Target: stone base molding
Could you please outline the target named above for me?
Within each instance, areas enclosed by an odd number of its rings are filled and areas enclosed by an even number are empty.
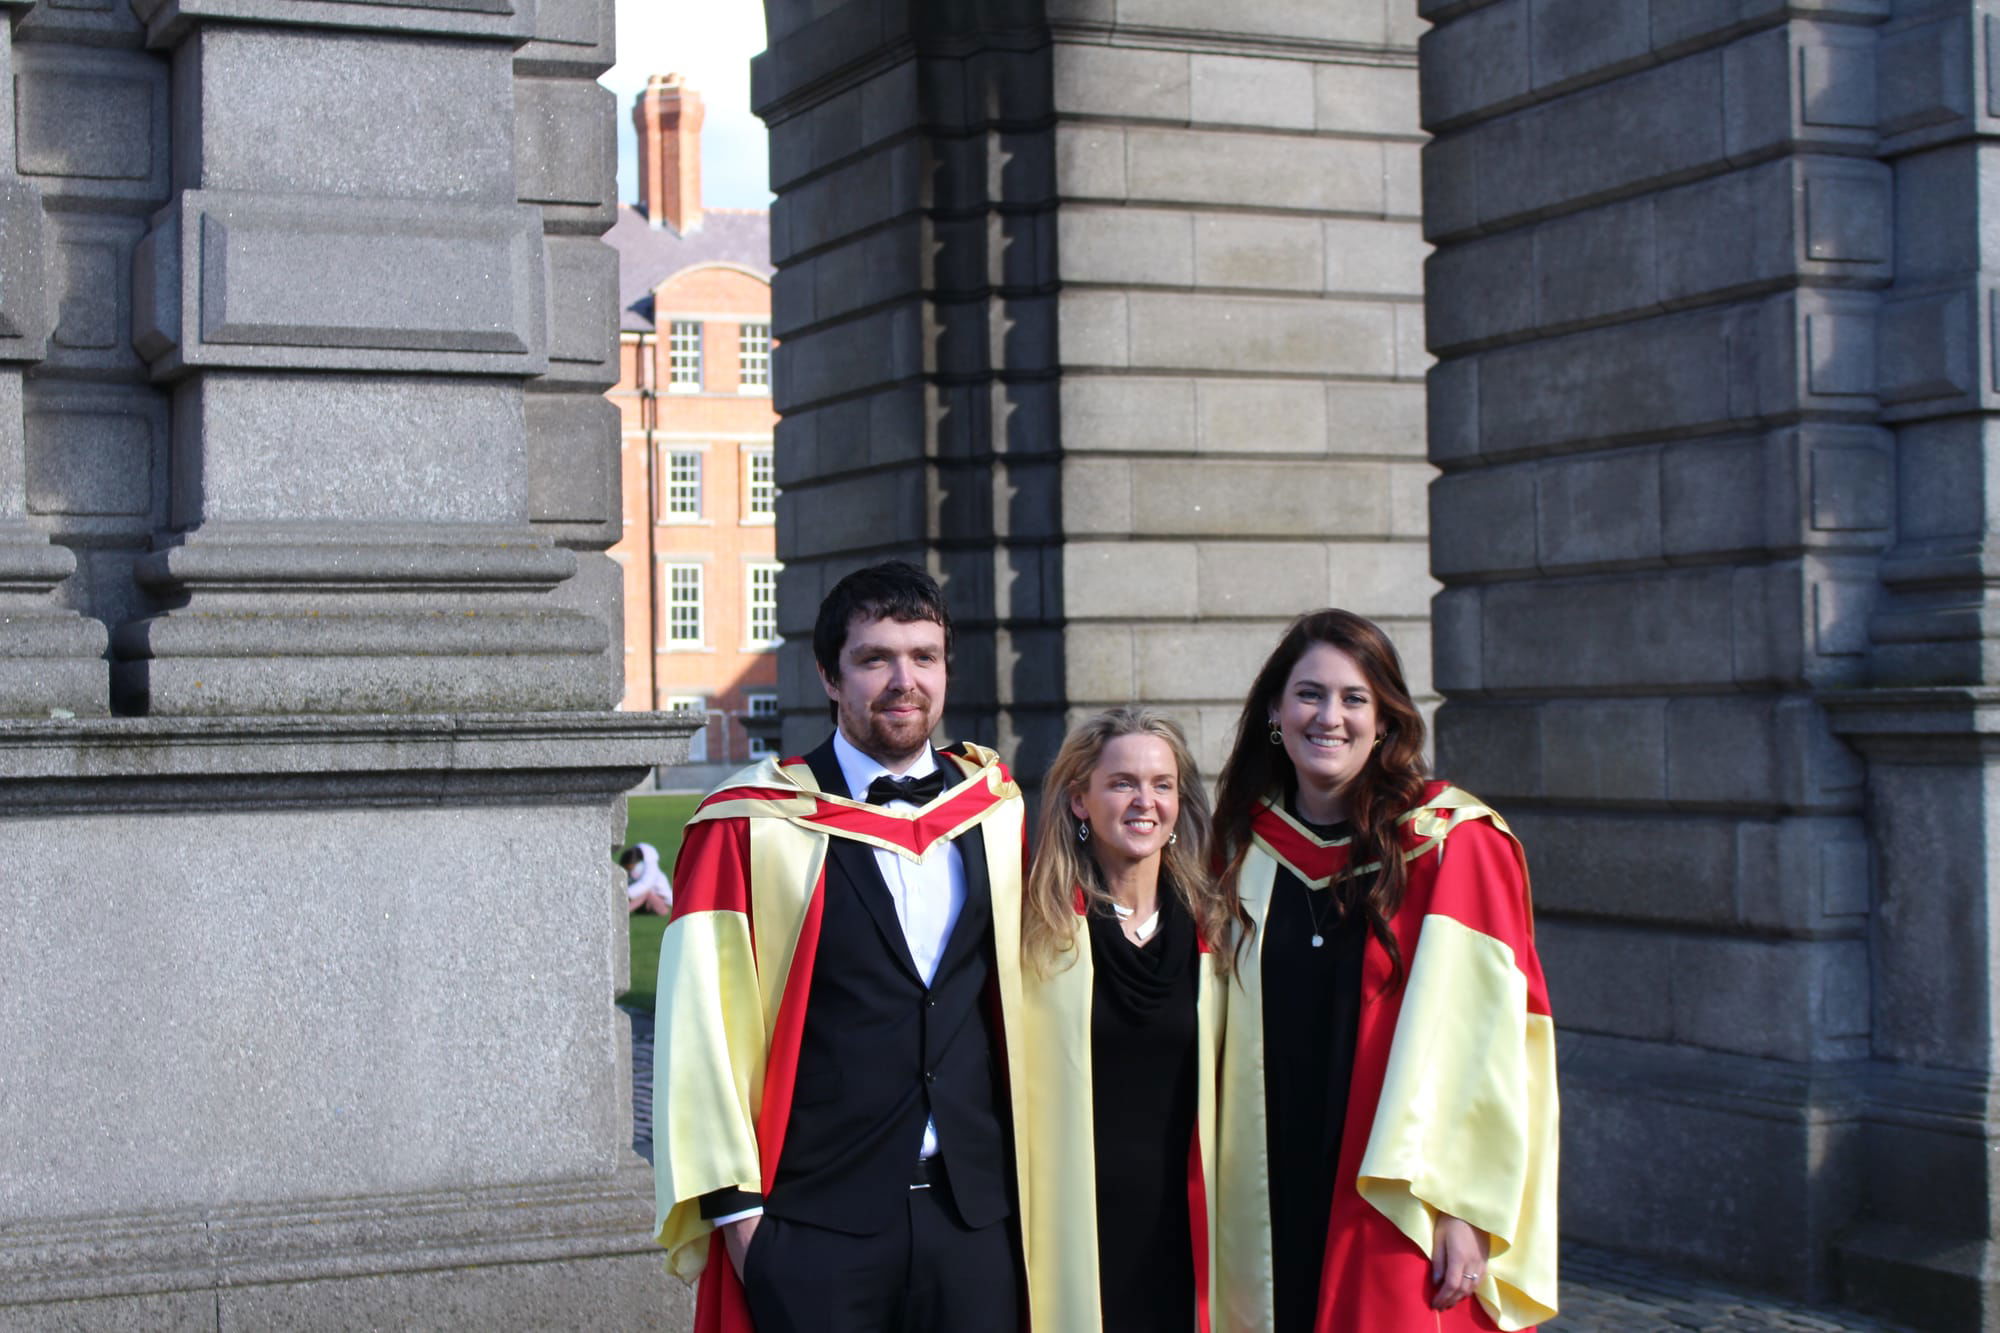
[[[405,1326],[416,1309],[456,1327],[683,1330],[691,1326],[691,1294],[669,1279],[650,1236],[651,1176],[635,1157],[633,1166],[606,1178],[380,1197],[289,1202],[272,1206],[101,1216],[0,1227],[0,1323],[11,1329],[225,1327],[355,1328]]]

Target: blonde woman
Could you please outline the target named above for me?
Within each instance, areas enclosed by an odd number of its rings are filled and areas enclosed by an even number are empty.
[[[1140,1333],[1205,1328],[1213,1236],[1214,1100],[1220,1009],[1236,936],[1233,906],[1217,893],[1205,859],[1209,817],[1205,795],[1181,729],[1163,715],[1123,707],[1095,715],[1071,731],[1046,777],[1037,843],[1022,915],[1026,1069],[1015,1071],[1027,1092],[1021,1137],[1024,1225],[1032,1327],[1074,1333]]]

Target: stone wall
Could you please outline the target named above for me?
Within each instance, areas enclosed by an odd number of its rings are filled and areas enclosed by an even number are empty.
[[[1447,586],[1434,605],[1441,765],[1507,811],[1533,853],[1541,945],[1565,1043],[1564,1230],[1816,1297],[1836,1293],[1941,1327],[1993,1326],[1992,1286],[1975,1259],[1992,1233],[1991,1186],[1960,1216],[1917,1207],[1901,1179],[1987,1179],[1989,1046],[1912,1038],[1941,1017],[1903,1018],[1944,972],[1984,996],[1992,976],[1976,830],[1990,820],[1972,747],[1956,747],[1964,819],[1949,834],[1908,795],[1921,782],[1863,762],[1837,732],[1914,725],[1868,686],[1986,682],[1974,564],[1991,517],[1980,488],[1987,330],[1977,318],[1979,117],[1965,89],[1985,50],[1980,7],[1837,0],[1807,6],[1461,2],[1420,5],[1437,26],[1424,40],[1425,198],[1431,348],[1432,568]],[[1954,948],[1939,938],[1938,879],[1968,884]],[[1957,1028],[1990,1034],[1991,1001],[1968,1004]]]
[[[1139,700],[1164,706],[1189,723],[1206,773],[1220,768],[1249,682],[1286,623],[1301,611],[1336,604],[1380,620],[1398,643],[1420,699],[1430,695],[1425,489],[1432,474],[1422,452],[1424,342],[1414,46],[1421,24],[1402,4],[1214,7],[1128,1],[1050,6],[1057,180],[1062,197],[1055,244],[1062,379],[1056,421],[1062,453],[1062,609],[1071,712]]]
[[[630,1328],[686,1313],[649,1243],[650,1190],[629,1145],[630,1078],[614,996],[626,964],[615,866],[622,791],[677,754],[684,727],[610,712],[618,686],[616,415],[601,393],[614,376],[615,257],[598,241],[614,202],[609,0],[97,0],[7,5],[0,38],[0,516],[0,932],[15,963],[0,993],[0,1322],[10,1327],[519,1323]]]
[[[1994,639],[1990,425],[1997,389],[1987,276],[1991,7],[1966,0],[1456,0],[1231,7],[1146,0],[771,3],[755,98],[773,131],[781,510],[787,747],[809,745],[826,726],[803,639],[820,592],[848,567],[893,553],[929,561],[966,619],[950,729],[1000,743],[1031,780],[1076,710],[1138,697],[1179,712],[1213,765],[1250,672],[1286,615],[1331,600],[1388,620],[1420,677],[1433,634],[1440,769],[1505,810],[1532,851],[1544,950],[1563,1038],[1567,1232],[1816,1297],[1835,1294],[1939,1327],[1996,1326],[1991,861]],[[1415,445],[1428,343],[1428,464]],[[1421,126],[1411,102],[1410,47],[1421,50]]]
[[[894,554],[925,560],[943,577],[961,632],[947,731],[999,744],[1032,783],[1076,714],[1141,698],[1177,713],[1213,769],[1253,666],[1298,609],[1335,602],[1384,618],[1397,633],[1421,688],[1428,689],[1420,376],[1423,372],[1413,14],[1394,4],[1264,8],[1224,29],[1208,11],[1164,2],[928,5],[852,1],[835,7],[767,4],[771,48],[756,64],[756,103],[772,129],[779,481],[787,748],[810,745],[826,726],[806,640],[819,595],[847,569]]]

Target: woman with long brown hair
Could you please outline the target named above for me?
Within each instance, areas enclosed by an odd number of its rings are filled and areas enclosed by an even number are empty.
[[[1425,777],[1424,730],[1393,645],[1375,624],[1345,611],[1323,610],[1301,617],[1287,631],[1253,682],[1220,783],[1214,821],[1225,883],[1255,927],[1232,992],[1221,1080],[1219,1328],[1297,1333],[1378,1333],[1526,1327],[1555,1314],[1556,1109],[1553,1034],[1532,932],[1525,859],[1503,820],[1464,791]]]
[[[1024,1066],[1010,1071],[1028,1090],[1018,1136],[1031,1324],[1064,1333],[1148,1333],[1205,1328],[1213,1240],[1214,1096],[1222,997],[1236,925],[1230,902],[1216,891],[1207,860],[1208,806],[1181,728],[1159,713],[1121,707],[1089,717],[1069,734],[1045,778],[1037,840],[1022,911]]]

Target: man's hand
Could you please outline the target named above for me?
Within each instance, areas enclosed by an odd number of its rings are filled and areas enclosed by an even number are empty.
[[[761,1214],[723,1225],[722,1229],[727,1253],[740,1281],[744,1275],[744,1264],[749,1245],[762,1216]]]

